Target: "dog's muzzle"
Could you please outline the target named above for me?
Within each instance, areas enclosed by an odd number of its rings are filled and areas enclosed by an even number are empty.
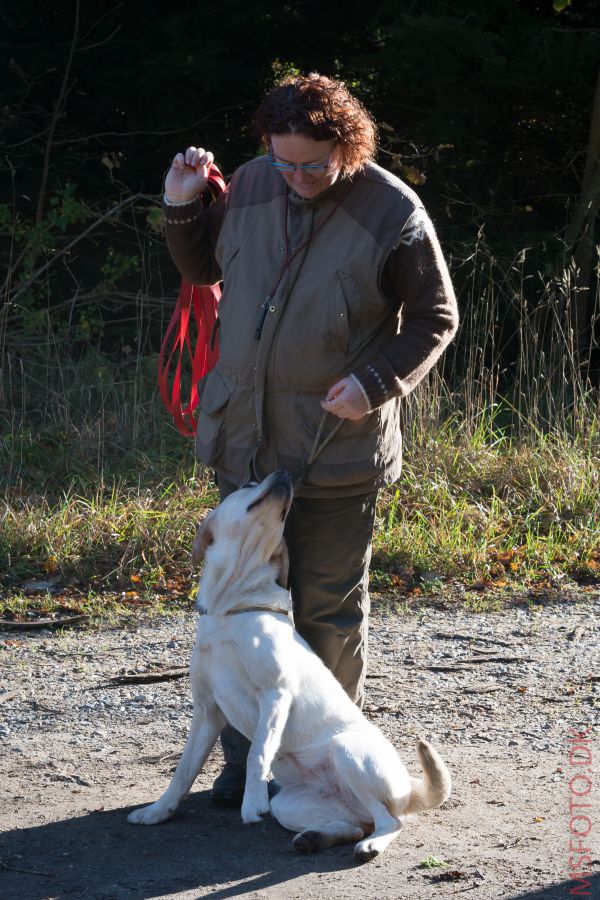
[[[280,499],[284,505],[283,514],[284,519],[289,510],[291,504],[293,493],[292,479],[289,473],[284,470],[277,470],[265,479],[262,483],[262,490],[260,494],[246,509],[249,511],[269,499]]]

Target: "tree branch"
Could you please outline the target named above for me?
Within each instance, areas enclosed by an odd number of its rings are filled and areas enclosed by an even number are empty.
[[[24,294],[33,283],[59,259],[93,231],[103,222],[110,218],[145,195],[137,193],[113,207],[97,219],[86,229],[72,241],[61,250],[54,255],[49,261],[35,271],[26,282],[20,284],[8,298],[9,302],[14,303],[18,298]],[[1,291],[6,290],[7,284],[6,280]]]
[[[37,226],[42,222],[44,202],[49,171],[50,156],[52,150],[54,133],[66,101],[69,92],[68,83],[71,68],[79,31],[80,0],[75,1],[75,18],[73,34],[61,87],[52,118],[46,141],[40,186],[35,219]]]
[[[577,241],[585,232],[585,228],[590,212],[594,207],[600,195],[600,160],[599,160],[591,177],[588,186],[583,194],[582,194],[568,225],[565,236],[565,242],[568,249],[571,249]]]

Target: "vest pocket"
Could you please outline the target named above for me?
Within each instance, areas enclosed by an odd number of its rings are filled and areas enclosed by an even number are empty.
[[[312,491],[321,490],[325,497],[331,490],[340,495],[363,492],[363,488],[356,490],[357,486],[364,486],[364,492],[370,491],[384,472],[384,461],[381,452],[381,413],[379,409],[358,421],[344,420],[336,434],[317,456],[305,476],[304,486]],[[286,468],[295,475],[299,475],[305,470],[323,414],[318,400],[312,401],[302,396],[294,403],[295,427],[285,434],[279,434],[277,442],[277,465]],[[320,440],[325,440],[339,421],[337,417],[328,415],[325,420]]]
[[[377,409],[358,420],[344,419],[335,435],[325,447],[315,463],[316,468],[319,460],[333,464],[373,458],[378,440],[382,422],[380,409]],[[339,424],[339,418],[332,414],[325,416],[318,399],[299,398],[294,402],[295,419],[293,435],[300,435],[300,441],[294,441],[294,445],[306,459],[314,448],[314,443],[319,427],[323,423],[321,442]],[[291,455],[295,449],[289,439],[286,454]],[[283,443],[281,435],[278,444],[278,450]]]
[[[224,246],[222,253],[222,266],[221,264],[222,279],[225,279],[232,263],[240,250],[239,246]]]
[[[220,439],[223,428],[225,412],[231,396],[231,390],[217,370],[213,369],[209,374],[200,380],[198,387],[200,398],[200,408],[197,425],[195,446],[197,459],[208,465],[214,465],[216,461],[222,452],[222,448]]]
[[[362,290],[354,275],[348,271],[338,270],[336,274],[336,314],[340,320],[345,322],[346,331],[345,352],[352,355],[374,337],[381,328],[390,311],[390,307],[373,291],[369,292],[363,284]],[[340,316],[341,311],[344,315]]]

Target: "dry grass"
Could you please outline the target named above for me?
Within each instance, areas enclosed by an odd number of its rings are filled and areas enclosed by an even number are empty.
[[[462,320],[460,337],[447,356],[444,369],[434,372],[405,403],[405,464],[402,479],[381,494],[375,543],[374,584],[402,590],[413,583],[416,573],[491,585],[523,585],[581,577],[596,578],[600,567],[598,512],[600,508],[600,407],[589,359],[577,355],[569,328],[570,273],[536,286],[537,304],[529,306],[523,254],[502,271],[481,240],[467,261],[471,275],[461,298]],[[6,604],[24,604],[19,585],[30,576],[58,572],[65,583],[77,580],[92,601],[99,589],[128,586],[137,595],[162,588],[183,572],[189,577],[188,554],[195,521],[217,498],[209,473],[193,467],[191,444],[178,436],[162,410],[156,388],[156,358],[140,353],[110,359],[93,352],[75,362],[57,348],[45,347],[21,357],[7,351],[2,386],[3,415],[0,442],[0,475],[6,492],[0,510],[0,560]]]

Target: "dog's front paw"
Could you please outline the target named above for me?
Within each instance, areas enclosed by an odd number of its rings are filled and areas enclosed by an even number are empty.
[[[158,801],[150,805],[135,810],[128,815],[127,820],[130,824],[153,825],[164,821],[172,816],[175,810],[170,808],[168,805]]]
[[[254,824],[262,821],[262,816],[269,812],[270,808],[267,787],[265,783],[264,790],[262,784],[259,790],[246,791],[244,795],[241,812],[243,824]]]

